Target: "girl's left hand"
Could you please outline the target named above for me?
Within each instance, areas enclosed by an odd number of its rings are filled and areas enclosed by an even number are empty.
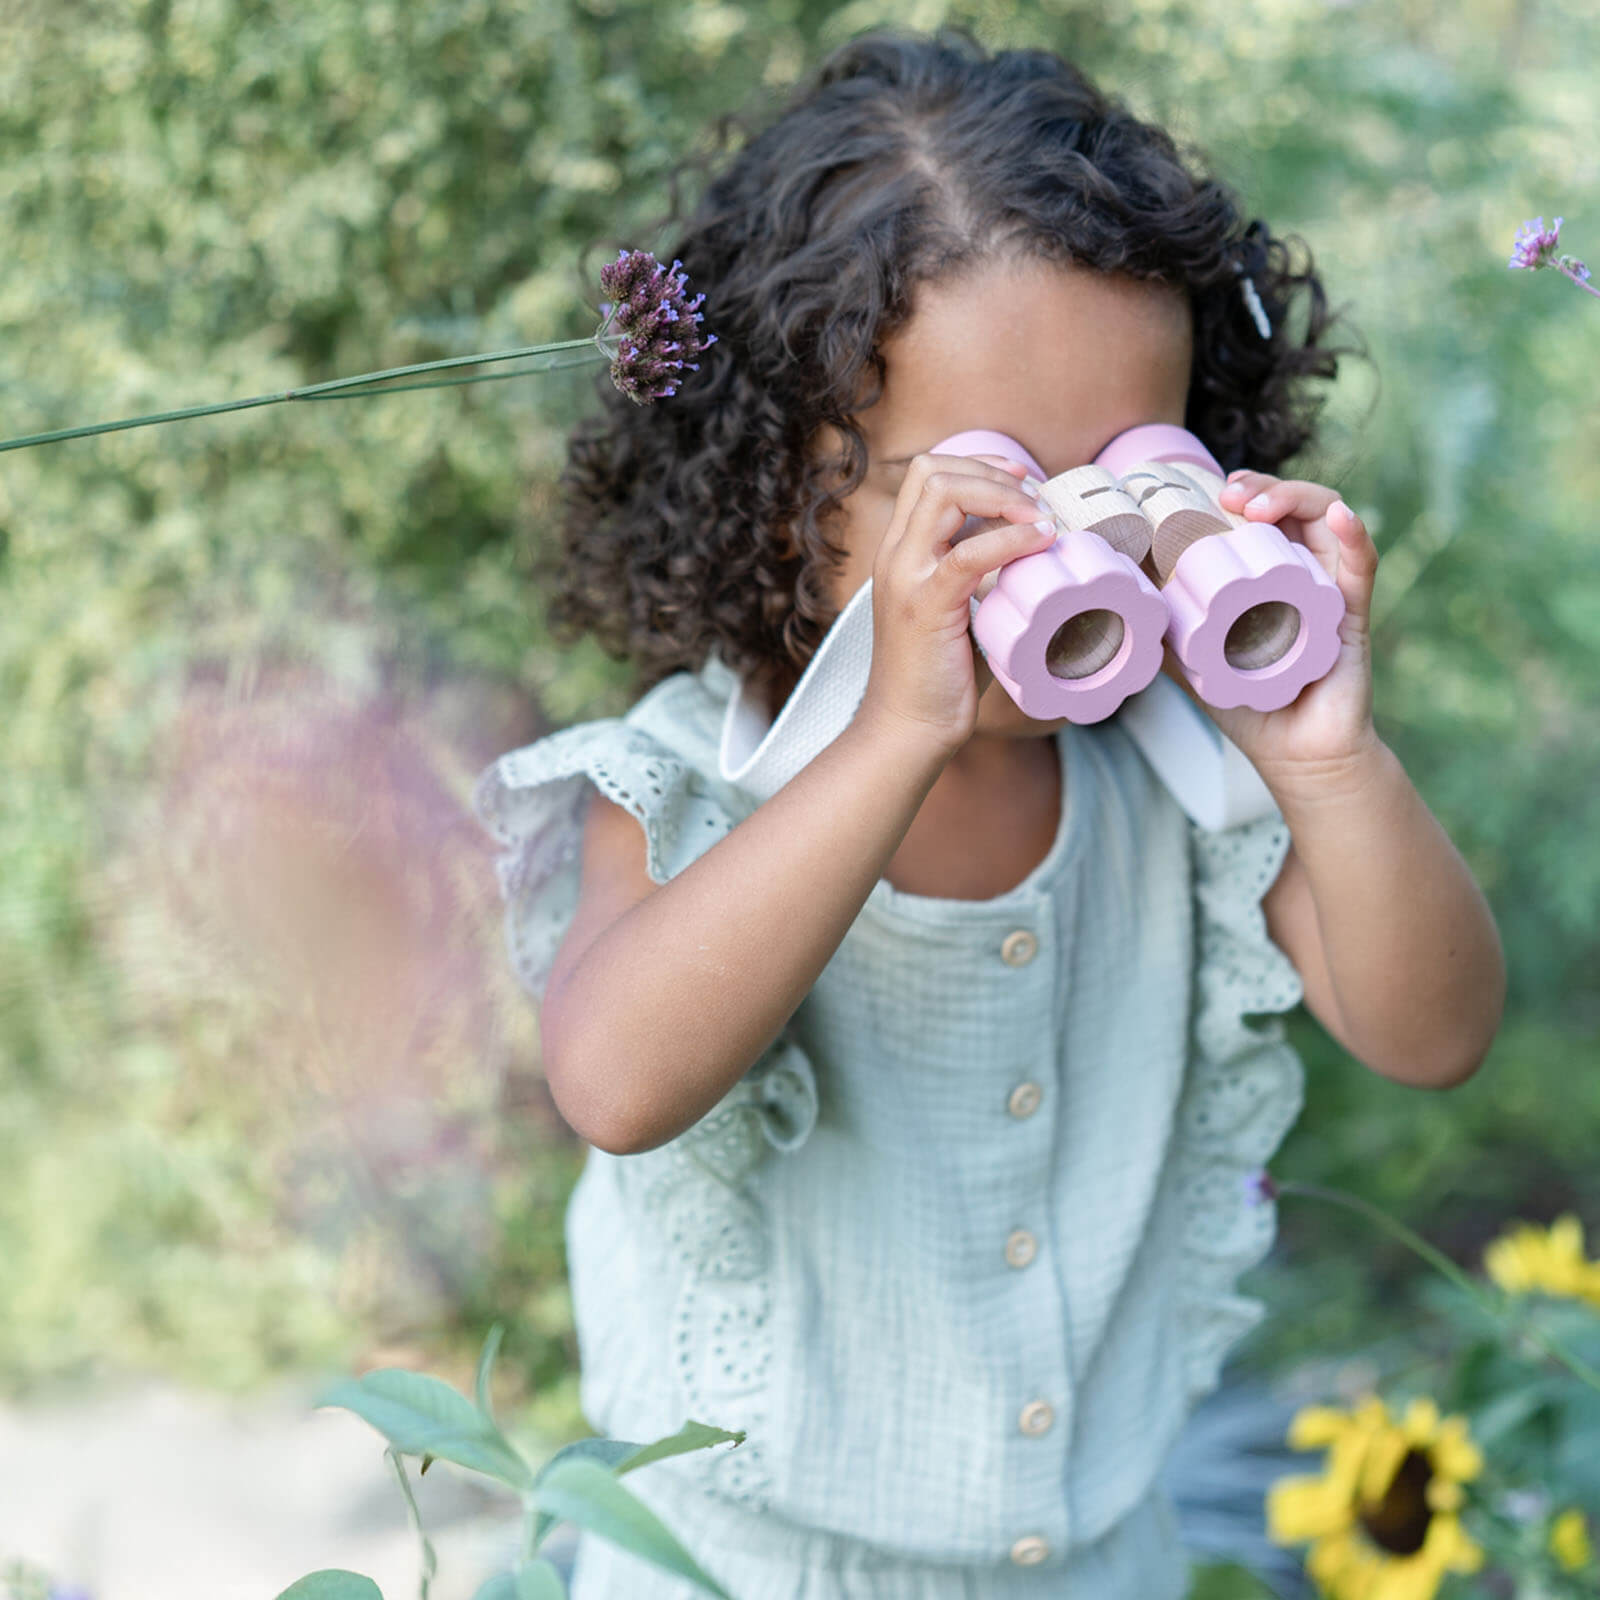
[[[1333,667],[1323,678],[1307,686],[1290,705],[1274,712],[1204,707],[1219,727],[1245,754],[1276,795],[1282,786],[1308,780],[1321,789],[1347,775],[1354,776],[1379,742],[1372,723],[1372,690],[1369,627],[1378,553],[1360,518],[1330,488],[1304,480],[1283,480],[1264,473],[1242,470],[1232,473],[1218,500],[1225,508],[1255,522],[1276,523],[1287,537],[1305,545],[1339,586],[1346,604],[1340,627],[1341,649]]]

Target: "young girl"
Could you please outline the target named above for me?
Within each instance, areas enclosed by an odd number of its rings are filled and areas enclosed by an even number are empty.
[[[718,338],[676,396],[641,408],[599,383],[604,415],[573,433],[558,623],[636,662],[646,692],[624,717],[582,723],[503,756],[480,777],[474,806],[499,839],[512,961],[541,1008],[544,1068],[558,1108],[592,1146],[566,1220],[584,1412],[600,1433],[647,1442],[694,1418],[747,1437],[644,1468],[626,1480],[736,1600],[1174,1599],[1186,1593],[1186,1561],[1158,1473],[1189,1410],[1263,1308],[1234,1287],[1271,1244],[1274,1212],[1249,1185],[1299,1112],[1302,1070],[1275,1017],[1301,1000],[1365,1066],[1404,1084],[1443,1089],[1473,1073],[1497,1029],[1504,976],[1495,926],[1463,863],[1372,726],[1366,621],[1378,557],[1360,521],[1328,488],[1270,473],[1309,441],[1299,386],[1332,374],[1322,288],[1214,179],[1191,175],[1171,141],[1046,51],[986,52],[966,33],[878,34],[844,45],[717,174],[673,246]],[[1199,712],[1171,676],[1150,686],[1223,731],[1265,784],[1256,814],[1209,819],[1124,713],[1092,726],[1030,720],[996,684],[968,629],[1001,564],[1045,547],[1055,529],[1007,460],[931,449],[969,428],[1010,435],[1053,477],[1150,421],[1187,426],[1234,475],[1223,504],[1302,540],[1336,578],[1347,605],[1337,666],[1280,712]],[[574,1600],[691,1600],[692,1586],[586,1532],[573,1575]],[[1312,302],[1302,343],[1284,315],[1298,289]]]

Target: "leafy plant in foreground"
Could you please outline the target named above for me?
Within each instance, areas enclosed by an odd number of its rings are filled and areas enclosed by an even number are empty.
[[[316,1404],[346,1408],[372,1425],[390,1442],[384,1454],[394,1468],[422,1549],[421,1600],[426,1600],[436,1569],[435,1552],[424,1531],[403,1461],[405,1455],[421,1456],[421,1474],[438,1459],[484,1474],[520,1494],[523,1504],[522,1550],[510,1571],[494,1575],[478,1589],[475,1600],[560,1600],[565,1593],[557,1567],[536,1552],[553,1526],[569,1520],[724,1600],[733,1598],[700,1567],[653,1512],[619,1483],[621,1475],[658,1460],[722,1442],[742,1443],[746,1435],[687,1420],[676,1433],[644,1445],[600,1437],[578,1440],[559,1451],[536,1471],[496,1423],[490,1404],[490,1381],[504,1326],[498,1323],[489,1331],[478,1363],[474,1398],[469,1399],[438,1378],[402,1369],[382,1368],[334,1385]],[[381,1591],[370,1578],[338,1568],[308,1573],[279,1594],[276,1600],[381,1600]]]

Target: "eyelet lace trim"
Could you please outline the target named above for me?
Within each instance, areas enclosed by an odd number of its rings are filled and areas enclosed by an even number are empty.
[[[507,937],[513,968],[520,982],[537,997],[543,994],[551,965],[577,906],[583,818],[587,803],[585,780],[640,821],[647,839],[647,871],[654,882],[663,883],[732,829],[733,821],[695,770],[649,734],[618,718],[577,725],[503,755],[479,776],[471,798],[474,811],[507,850],[495,861],[500,890],[507,907]]]
[[[1190,1078],[1177,1112],[1176,1182],[1185,1235],[1178,1297],[1190,1401],[1216,1388],[1225,1354],[1265,1313],[1262,1301],[1234,1293],[1238,1276],[1264,1259],[1276,1235],[1276,1207],[1251,1193],[1250,1179],[1268,1162],[1302,1109],[1304,1070],[1278,1016],[1251,1023],[1248,1015],[1288,1011],[1304,996],[1301,976],[1268,934],[1261,898],[1278,876],[1290,844],[1289,830],[1275,813],[1227,830],[1210,831],[1191,825],[1197,917],[1197,983]]]
[[[671,1354],[689,1415],[720,1427],[747,1430],[747,1439],[736,1449],[699,1455],[684,1468],[713,1492],[760,1511],[771,1507],[772,1484],[764,1445],[772,1345],[772,1296],[766,1215],[750,1176],[769,1145],[784,1153],[800,1148],[816,1123],[817,1098],[811,1061],[792,1041],[782,1036],[709,1114],[669,1143],[631,1159],[633,1179],[640,1185],[640,1212],[657,1231],[658,1242],[682,1271],[671,1316]]]
[[[818,1117],[816,1082],[810,1058],[784,1033],[701,1120],[661,1147],[622,1159],[630,1205],[658,1235],[663,1255],[680,1274],[671,1315],[671,1356],[690,1416],[717,1426],[748,1431],[737,1449],[699,1453],[679,1464],[679,1471],[699,1475],[714,1492],[762,1510],[770,1504],[771,1483],[763,1450],[766,1393],[772,1350],[767,1220],[750,1175],[769,1150],[788,1153],[803,1145]],[[664,883],[729,831],[735,822],[696,769],[650,733],[619,718],[578,725],[500,757],[475,784],[472,808],[506,849],[496,860],[513,970],[528,992],[542,997],[554,957],[577,908],[586,780],[637,818],[646,832],[648,873]],[[699,692],[686,678],[684,692]]]

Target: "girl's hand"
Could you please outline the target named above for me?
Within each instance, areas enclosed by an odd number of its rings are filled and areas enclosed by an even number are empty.
[[[1223,507],[1254,521],[1278,524],[1286,536],[1305,545],[1339,586],[1347,606],[1340,627],[1341,650],[1332,669],[1281,710],[1263,713],[1245,707],[1204,709],[1251,761],[1273,792],[1307,782],[1321,789],[1357,772],[1379,742],[1371,720],[1372,696],[1369,625],[1378,554],[1362,522],[1332,489],[1304,480],[1282,480],[1268,474],[1244,470],[1233,472],[1218,498]]]
[[[869,679],[858,716],[884,716],[927,737],[951,754],[969,739],[976,722],[978,699],[994,678],[970,634],[971,601],[987,574],[1018,557],[1046,548],[1058,534],[1049,509],[1019,486],[1027,468],[998,456],[921,453],[911,460],[873,566],[873,653]]]

